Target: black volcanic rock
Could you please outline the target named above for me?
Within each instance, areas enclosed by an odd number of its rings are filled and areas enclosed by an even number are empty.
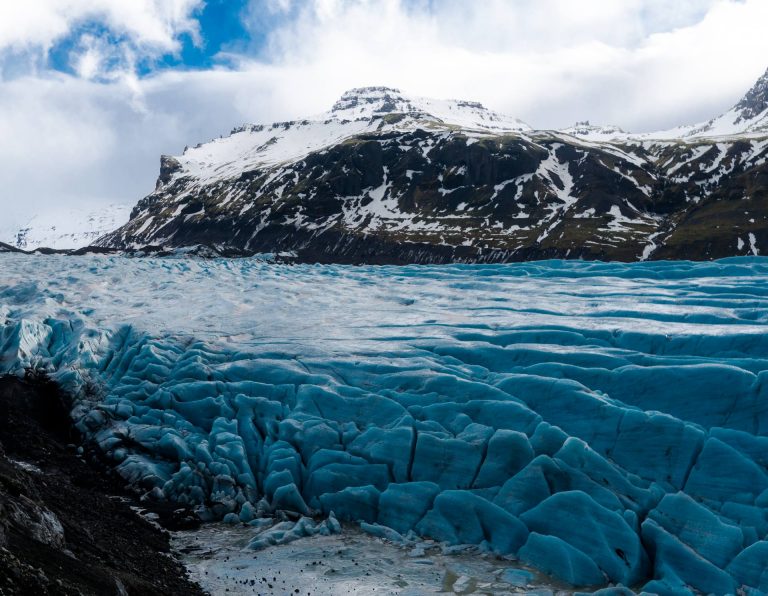
[[[157,181],[157,188],[169,182],[174,174],[181,170],[181,164],[173,156],[162,155],[161,157],[160,174]]]
[[[765,73],[736,105],[735,109],[740,112],[737,122],[753,119],[768,109],[768,69]]]
[[[89,465],[77,452],[74,445],[79,439],[71,423],[67,398],[51,383],[39,378],[21,380],[14,377],[0,377],[0,595],[68,595],[137,594],[146,595],[177,594],[202,594],[199,588],[188,580],[182,566],[171,557],[168,535],[132,510],[130,497],[122,494],[122,483]]]
[[[0,243],[0,253],[5,252],[23,252],[23,251],[5,243],[1,242]]]

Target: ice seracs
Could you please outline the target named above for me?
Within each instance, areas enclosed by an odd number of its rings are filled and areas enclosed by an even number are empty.
[[[5,253],[0,281],[0,373],[44,370],[77,398],[72,417],[83,434],[144,498],[194,507],[204,519],[254,525],[253,549],[301,537],[338,531],[337,520],[358,523],[364,531],[408,544],[420,537],[514,556],[573,585],[623,584],[662,594],[767,592],[765,558],[768,553],[768,334],[768,261],[755,256],[708,263],[666,262],[628,264],[552,261],[509,265],[425,267],[278,266],[252,259],[220,260],[40,257]],[[263,532],[263,516],[291,518]]]

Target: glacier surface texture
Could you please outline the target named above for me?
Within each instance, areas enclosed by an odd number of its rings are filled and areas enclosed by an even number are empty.
[[[0,373],[23,374],[27,368],[43,369],[77,398],[73,414],[77,424],[130,483],[153,499],[168,499],[195,507],[205,519],[250,522],[273,510],[288,510],[308,516],[288,532],[323,533],[339,528],[336,519],[362,522],[365,530],[391,538],[416,534],[452,544],[474,544],[521,560],[577,587],[621,584],[657,593],[733,593],[744,585],[757,594],[768,589],[768,258],[738,258],[709,263],[668,262],[617,264],[554,261],[506,265],[419,267],[288,266],[245,260],[147,259],[0,255]],[[262,540],[279,543],[285,536],[275,531]]]

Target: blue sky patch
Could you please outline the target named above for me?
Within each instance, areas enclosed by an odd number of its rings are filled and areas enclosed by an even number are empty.
[[[207,0],[202,10],[195,15],[199,23],[200,39],[196,41],[191,34],[184,32],[179,35],[180,51],[151,56],[144,52],[133,52],[136,62],[132,66],[138,76],[145,76],[159,70],[172,69],[192,70],[209,68],[224,63],[219,56],[223,53],[243,54],[258,50],[264,42],[267,31],[250,31],[245,25],[243,16],[249,0]],[[48,66],[54,70],[69,74],[76,74],[75,58],[83,49],[83,40],[91,36],[113,50],[104,55],[100,71],[107,72],[118,69],[125,64],[127,52],[132,49],[130,37],[115,32],[101,21],[92,20],[81,23],[72,29],[67,36],[59,39],[48,52]]]

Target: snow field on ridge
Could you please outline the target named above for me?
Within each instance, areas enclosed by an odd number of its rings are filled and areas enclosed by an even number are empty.
[[[28,367],[42,368],[80,398],[74,412],[79,427],[111,458],[125,479],[154,499],[170,499],[196,507],[204,518],[259,524],[258,517],[279,510],[363,522],[367,531],[394,539],[417,535],[452,544],[472,544],[522,561],[575,586],[619,583],[659,593],[709,592],[732,593],[741,586],[768,591],[764,562],[768,556],[768,339],[768,259],[741,258],[709,263],[663,262],[628,265],[561,261],[489,266],[399,267],[279,266],[253,260],[133,259],[114,257],[36,257],[4,254],[0,261],[0,372],[22,373]],[[326,523],[307,520],[295,525],[310,532]],[[288,529],[272,542],[286,541],[295,532]]]

